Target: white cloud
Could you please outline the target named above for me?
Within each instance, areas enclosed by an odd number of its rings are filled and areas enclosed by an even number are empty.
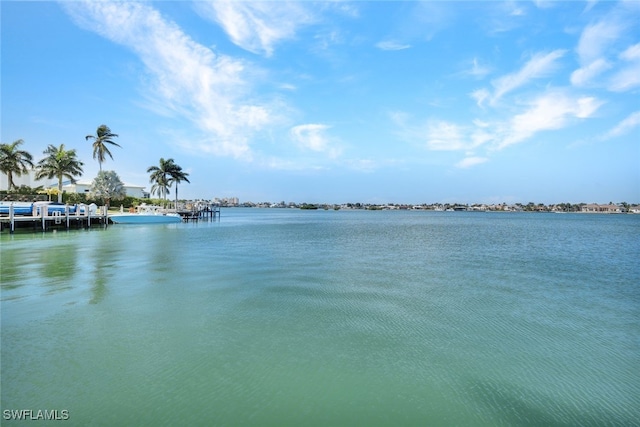
[[[587,5],[586,5],[584,10],[583,13],[589,12],[598,1],[599,0],[587,0]]]
[[[552,8],[555,4],[554,5],[555,2],[551,0],[534,0],[535,5],[540,9],[545,9]]]
[[[603,58],[598,58],[584,67],[578,69],[574,71],[571,75],[570,80],[573,85],[580,87],[585,86],[597,76],[611,68],[611,64]]]
[[[195,42],[174,23],[166,20],[147,3],[131,2],[122,3],[100,2],[63,2],[62,6],[77,24],[133,51],[145,66],[149,76],[145,95],[149,101],[149,108],[192,121],[206,137],[191,147],[196,150],[247,159],[252,157],[249,141],[254,133],[277,119],[270,106],[253,103],[247,96],[249,85],[247,78],[249,72],[245,63],[227,56],[215,54],[212,50]]]
[[[583,30],[576,48],[580,66],[571,76],[571,83],[576,86],[584,86],[588,85],[602,87],[617,92],[627,91],[640,85],[640,55],[640,44],[632,45],[620,54],[622,43],[633,41],[637,42],[637,38],[632,36],[637,25],[637,19],[632,18],[639,12],[638,2],[631,1],[618,3],[618,4],[596,22],[586,26]]]
[[[481,157],[471,156],[465,158],[456,164],[455,166],[459,168],[468,168],[485,162],[489,159],[485,157]]]
[[[627,61],[633,61],[640,60],[640,43],[633,45],[628,48],[620,54],[620,58]]]
[[[218,23],[227,34],[233,43],[253,53],[261,53],[267,56],[272,55],[275,44],[294,37],[298,29],[315,21],[313,15],[302,2],[287,2],[283,1],[271,2],[217,1],[201,1],[195,2],[196,10],[204,17]]]
[[[392,51],[397,50],[402,50],[407,49],[411,47],[411,45],[407,44],[400,43],[392,40],[387,40],[385,41],[381,41],[375,45],[378,49]]]
[[[480,64],[477,58],[472,59],[472,66],[471,70],[468,71],[468,74],[478,78],[482,78],[486,76],[491,71],[489,67]]]
[[[518,71],[514,73],[506,75],[491,82],[495,89],[491,103],[499,99],[506,94],[528,83],[530,80],[546,76],[556,69],[556,61],[565,55],[566,50],[558,49],[546,54],[540,53],[536,54]]]
[[[640,111],[636,111],[628,116],[608,132],[605,134],[604,139],[608,139],[620,136],[627,134],[635,128],[640,126]]]
[[[341,151],[330,139],[326,134],[326,130],[329,129],[329,125],[319,124],[304,124],[293,127],[290,132],[293,139],[299,146],[305,149],[313,151],[327,153],[332,158],[337,157]]]
[[[637,63],[631,66],[626,67],[613,75],[608,85],[608,89],[615,92],[623,92],[640,86],[640,63]]]
[[[585,27],[582,33],[577,47],[577,51],[581,64],[589,64],[598,59],[604,54],[612,43],[616,41],[624,30],[625,26],[613,18],[606,18],[596,23]]]
[[[608,89],[617,92],[623,92],[634,88],[640,86],[640,43],[631,46],[621,53],[619,57],[623,61],[621,69],[612,76],[608,84]]]
[[[427,147],[431,150],[440,151],[452,151],[466,149],[467,145],[465,142],[463,128],[455,124],[443,121],[435,121],[428,124],[426,134]]]
[[[534,100],[527,111],[512,118],[507,125],[504,137],[498,147],[500,149],[524,141],[540,131],[560,129],[568,125],[570,118],[576,118],[583,119],[591,117],[603,102],[591,97],[574,98],[563,93],[552,91],[541,96]]]
[[[378,164],[375,160],[369,159],[356,159],[352,160],[349,160],[344,163],[352,169],[361,172],[369,173],[374,171],[378,168]]]
[[[489,99],[491,95],[489,91],[483,88],[481,89],[476,90],[470,94],[471,97],[476,100],[477,105],[480,107],[484,107],[484,105],[485,101]]]

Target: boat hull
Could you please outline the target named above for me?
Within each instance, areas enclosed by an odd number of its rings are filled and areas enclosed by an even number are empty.
[[[110,215],[109,217],[114,223],[125,224],[153,224],[155,223],[159,224],[164,223],[177,223],[182,222],[182,218],[178,215],[156,215],[134,214],[118,214],[116,215]]]
[[[32,215],[33,209],[33,204],[24,202],[0,202],[0,214],[5,215],[9,215],[10,211],[10,206],[13,205],[13,211],[14,215]]]

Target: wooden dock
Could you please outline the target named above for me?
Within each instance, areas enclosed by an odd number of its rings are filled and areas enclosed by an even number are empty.
[[[12,233],[17,229],[27,229],[31,228],[34,231],[46,231],[52,229],[74,229],[89,228],[94,225],[102,225],[106,227],[110,221],[106,206],[99,207],[94,213],[87,209],[81,213],[78,208],[74,213],[70,212],[70,207],[67,205],[64,212],[58,211],[49,213],[46,208],[41,209],[39,213],[34,209],[33,215],[21,215],[15,214],[13,207],[10,207],[8,215],[0,215],[0,232],[7,230]],[[215,206],[209,206],[196,210],[189,210],[177,211],[184,222],[211,221],[219,220],[220,216],[220,208]]]
[[[68,204],[63,212],[59,211],[48,213],[46,207],[42,209],[39,215],[16,215],[12,207],[10,207],[8,216],[0,216],[0,233],[7,228],[11,234],[18,228],[31,228],[35,231],[39,230],[44,231],[55,228],[62,228],[66,229],[75,228],[88,228],[94,225],[100,224],[106,227],[108,222],[107,208],[103,206],[98,208],[96,212],[92,212],[87,208],[84,213],[80,213],[77,209],[75,213],[71,213]]]
[[[205,220],[214,221],[220,218],[220,208],[212,206],[211,207],[207,206],[206,208],[195,210],[186,210],[178,211],[178,213],[182,218],[184,222],[196,222],[200,220]]]

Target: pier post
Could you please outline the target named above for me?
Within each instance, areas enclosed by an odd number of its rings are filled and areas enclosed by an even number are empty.
[[[9,211],[10,227],[10,233],[13,233],[15,229],[14,216],[14,206],[12,202],[9,207]]]

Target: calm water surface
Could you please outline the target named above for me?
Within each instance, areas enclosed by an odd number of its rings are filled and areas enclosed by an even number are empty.
[[[60,425],[462,425],[485,426],[540,425],[639,425],[640,409],[640,215],[520,214],[507,213],[323,211],[226,209],[220,222],[191,224],[112,226],[107,229],[1,235],[1,408],[5,409],[69,410],[69,420]]]

